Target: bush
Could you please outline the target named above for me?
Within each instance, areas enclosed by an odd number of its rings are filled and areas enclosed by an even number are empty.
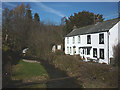
[[[84,86],[87,88],[106,88],[113,87],[117,87],[118,83],[117,80],[119,79],[117,78],[118,74],[117,67],[114,67],[111,65],[102,64],[89,62],[85,63],[87,62],[82,62],[82,60],[79,64],[80,68],[79,66],[79,71],[78,71],[80,76],[80,80],[82,81]]]
[[[64,55],[64,52],[62,51],[56,51],[55,54],[58,55]]]
[[[67,73],[71,73],[72,71],[72,73],[76,72],[76,69],[77,71],[79,67],[78,58],[77,57],[66,55],[64,55],[61,53],[60,52],[58,56],[58,52],[57,54],[51,54],[49,58],[49,62],[53,64],[54,66],[55,64],[55,67],[67,72]]]
[[[115,66],[116,64],[120,64],[120,42],[119,44],[113,47],[113,51],[114,61]]]
[[[49,62],[53,64],[57,68],[62,69],[60,70],[66,71],[66,73],[70,76],[78,76],[77,81],[77,83],[82,84],[84,87],[89,88],[103,88],[116,87],[118,86],[117,79],[118,81],[117,75],[118,77],[117,67],[114,67],[111,65],[102,64],[89,62],[84,62],[80,60],[79,61],[80,57],[76,56],[65,55],[52,53],[49,55]]]

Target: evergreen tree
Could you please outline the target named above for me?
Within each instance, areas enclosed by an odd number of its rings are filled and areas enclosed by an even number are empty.
[[[32,14],[30,9],[30,5],[28,3],[26,6],[26,15],[27,19],[33,20],[32,19]]]
[[[32,16],[30,8],[28,11],[27,9],[26,15],[27,19],[28,19],[32,20]]]
[[[74,13],[74,15],[71,15],[69,18],[65,20],[66,24],[64,28],[64,30],[65,34],[69,33],[73,28],[73,26],[76,26],[78,28],[93,24],[97,23],[98,22],[102,22],[104,20],[103,15],[97,14],[97,15],[91,12],[87,11],[81,11],[83,12]]]
[[[34,16],[34,21],[39,23],[40,21],[40,19],[38,13],[35,13]]]
[[[59,25],[63,26],[65,25],[65,23],[66,17],[62,17],[64,18],[61,18],[61,24]]]

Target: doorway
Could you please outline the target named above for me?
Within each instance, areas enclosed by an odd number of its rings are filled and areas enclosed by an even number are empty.
[[[73,55],[75,55],[76,51],[76,46],[73,46]]]

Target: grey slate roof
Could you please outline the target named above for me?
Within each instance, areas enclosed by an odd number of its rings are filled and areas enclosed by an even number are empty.
[[[79,35],[88,34],[101,32],[105,32],[111,29],[118,21],[118,19],[113,19],[111,20],[100,22],[96,24],[92,25],[88,25],[88,26],[76,29],[74,29],[68,34],[65,36],[67,37]]]

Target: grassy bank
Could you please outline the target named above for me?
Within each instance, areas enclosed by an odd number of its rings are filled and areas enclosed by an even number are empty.
[[[25,62],[21,60],[20,60],[18,64],[13,66],[12,69],[12,80],[21,80],[22,82],[23,83],[34,82],[42,80],[45,80],[49,78],[48,74],[44,68],[40,63],[33,63]],[[28,87],[40,87],[38,88],[42,87],[42,88],[46,86],[44,85],[38,84],[36,85],[38,86],[34,85]]]

